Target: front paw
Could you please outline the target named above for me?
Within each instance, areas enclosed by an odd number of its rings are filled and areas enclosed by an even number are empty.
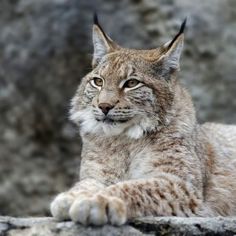
[[[98,194],[94,196],[82,199],[81,198],[77,198],[72,205],[69,212],[71,218],[74,222],[78,222],[84,225],[103,225],[107,223],[111,223],[113,225],[121,225],[125,223],[127,219],[127,215],[126,206],[122,199],[115,197],[106,196]]]

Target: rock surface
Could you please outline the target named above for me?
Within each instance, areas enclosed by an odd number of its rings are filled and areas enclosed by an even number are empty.
[[[75,181],[81,146],[75,127],[68,121],[68,115],[69,102],[81,78],[90,68],[90,62],[92,50],[91,43],[91,27],[93,10],[97,9],[102,24],[107,32],[120,44],[127,47],[142,48],[148,48],[155,47],[168,40],[175,34],[182,20],[188,15],[188,24],[184,54],[182,58],[182,67],[181,78],[193,95],[200,121],[210,120],[231,123],[236,123],[236,101],[235,97],[236,85],[236,30],[236,0],[207,0],[201,1],[177,0],[124,0],[114,1],[98,0],[94,1],[82,0],[0,0],[0,141],[0,214],[5,215],[23,216],[30,215],[48,215],[48,205],[55,194],[66,189]]]
[[[102,227],[84,227],[78,224],[71,222],[56,222],[51,218],[22,218],[0,217],[0,236],[55,236],[75,236],[79,235],[83,236],[98,236],[96,235],[113,236],[120,235],[124,236],[129,235],[133,236],[146,235],[166,235],[181,236],[183,235],[188,236],[192,235],[195,236],[206,235],[211,236],[216,235],[227,236],[236,235],[236,218],[191,218],[165,217],[155,218],[151,217],[141,218],[134,221],[127,225],[119,227],[114,227],[110,225],[106,225]]]

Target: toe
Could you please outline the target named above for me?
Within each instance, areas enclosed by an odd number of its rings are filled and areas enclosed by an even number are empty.
[[[84,225],[88,225],[89,223],[89,217],[91,205],[91,203],[89,199],[77,199],[72,205],[69,211],[69,214],[72,221],[83,224]]]
[[[90,220],[91,224],[99,226],[106,224],[108,222],[107,213],[108,202],[106,198],[100,195],[97,195],[97,196],[93,198],[91,206],[90,215]]]
[[[112,225],[116,225],[119,226],[123,224],[127,221],[127,211],[125,203],[120,199],[115,197],[111,197],[109,198],[108,209],[108,215],[109,221]]]
[[[53,217],[60,221],[63,220],[69,219],[69,211],[70,207],[72,204],[74,200],[75,199],[71,196],[66,194],[67,193],[63,193],[59,195],[58,195],[52,203],[51,202],[50,209],[51,213]]]

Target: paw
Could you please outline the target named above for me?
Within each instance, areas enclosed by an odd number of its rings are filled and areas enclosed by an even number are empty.
[[[55,219],[60,221],[62,220],[66,220],[70,219],[69,214],[69,210],[74,201],[75,198],[74,197],[72,194],[66,192],[58,195],[52,202],[50,206],[50,210],[52,215]]]
[[[126,206],[124,202],[120,199],[116,197],[105,196],[98,194],[92,197],[82,198],[77,198],[72,205],[69,211],[70,218],[75,222],[78,222],[84,225],[103,225],[107,223],[111,223],[113,225],[121,225],[125,223],[127,219],[127,215]]]

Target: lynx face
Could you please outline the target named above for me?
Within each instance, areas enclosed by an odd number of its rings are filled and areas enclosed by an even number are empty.
[[[143,50],[125,49],[120,47],[111,40],[102,30],[100,26],[95,24],[93,34],[94,49],[93,70],[83,78],[82,82],[75,96],[72,101],[71,118],[74,122],[79,123],[82,133],[90,133],[109,136],[116,135],[123,133],[132,138],[139,138],[146,133],[159,128],[168,122],[168,111],[170,110],[174,95],[175,80],[171,79],[172,75],[178,68],[178,61],[183,43],[183,37],[179,37],[173,41],[157,49],[149,50]]]

